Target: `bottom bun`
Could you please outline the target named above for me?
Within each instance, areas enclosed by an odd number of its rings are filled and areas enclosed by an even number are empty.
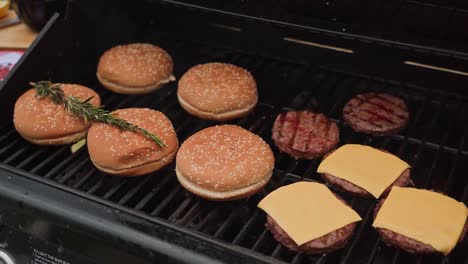
[[[190,104],[186,101],[177,93],[178,100],[183,109],[189,113],[202,119],[205,119],[219,121],[225,121],[234,119],[242,117],[246,115],[252,111],[256,107],[257,102],[246,108],[229,111],[220,113],[215,113],[202,110],[195,107]]]
[[[87,133],[88,130],[85,130],[85,131],[57,138],[43,138],[45,139],[30,138],[20,133],[21,136],[26,140],[34,144],[41,145],[62,145],[74,143],[86,137]]]
[[[273,174],[271,173],[260,181],[254,184],[238,189],[230,191],[222,192],[216,192],[204,189],[197,185],[187,180],[185,176],[181,174],[181,173],[176,166],[176,174],[178,179],[182,186],[191,192],[206,199],[216,201],[226,201],[235,200],[243,198],[248,197],[258,192],[267,184]]]
[[[108,89],[114,92],[121,94],[135,95],[138,94],[145,94],[159,89],[164,85],[170,82],[175,80],[175,77],[171,75],[169,78],[165,79],[153,84],[146,86],[124,86],[111,81],[104,78],[98,73],[97,72],[97,77],[102,85]]]
[[[175,156],[178,148],[174,148],[174,150],[161,159],[144,164],[137,166],[126,168],[121,169],[117,170],[101,166],[98,164],[91,158],[92,163],[94,164],[97,169],[110,175],[121,176],[128,176],[126,177],[138,176],[150,173],[158,170],[167,165],[171,163]]]

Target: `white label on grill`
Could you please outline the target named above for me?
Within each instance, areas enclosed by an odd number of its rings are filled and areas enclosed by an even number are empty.
[[[31,264],[70,264],[70,262],[64,260],[56,257],[45,252],[35,249],[34,248],[33,252]]]

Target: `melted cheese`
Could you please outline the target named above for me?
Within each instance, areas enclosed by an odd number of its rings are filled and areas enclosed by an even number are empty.
[[[446,255],[456,246],[468,216],[468,209],[464,204],[444,195],[432,191],[409,188],[393,187],[386,200],[379,211],[373,224],[373,227],[384,228],[414,239],[420,242],[430,245],[436,250]]]
[[[264,211],[278,223],[278,224],[299,246],[310,241],[318,238],[347,225],[361,220],[360,216],[352,209],[336,198],[334,194],[324,185],[316,182],[300,182],[282,187],[267,195],[257,206]]]
[[[362,188],[367,191],[378,199],[388,186],[389,186],[401,175],[403,171],[411,167],[405,162],[393,155],[368,146],[353,144],[348,144],[339,148],[323,160],[319,166],[317,172],[320,173],[326,173],[331,175],[348,181]]]

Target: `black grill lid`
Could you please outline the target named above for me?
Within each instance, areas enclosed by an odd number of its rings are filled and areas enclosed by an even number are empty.
[[[85,1],[76,1],[75,10],[80,16],[71,16],[62,23],[55,17],[0,88],[0,97],[9,99],[0,107],[0,163],[13,167],[20,173],[27,172],[40,181],[91,200],[100,202],[130,214],[154,220],[154,229],[161,221],[208,244],[212,241],[225,250],[271,263],[388,263],[441,262],[462,263],[467,260],[466,241],[448,256],[416,256],[384,245],[371,225],[375,202],[342,195],[363,218],[351,242],[343,250],[324,256],[309,256],[288,251],[274,240],[264,226],[265,214],[256,208],[258,201],[268,193],[282,185],[301,180],[322,181],[315,171],[319,161],[295,160],[275,149],[276,165],[272,180],[262,192],[250,198],[233,202],[219,203],[202,200],[185,191],[177,182],[173,166],[140,178],[121,178],[104,175],[94,168],[85,149],[71,155],[67,147],[39,147],[25,142],[16,132],[11,123],[13,102],[28,87],[26,82],[45,79],[67,82],[77,82],[97,89],[105,105],[111,109],[130,107],[150,107],[164,112],[172,121],[181,142],[196,131],[216,123],[197,119],[186,114],[177,103],[175,82],[153,94],[142,96],[122,96],[102,89],[95,78],[95,66],[100,53],[115,44],[138,41],[156,43],[166,49],[174,57],[176,78],[194,64],[212,61],[230,62],[249,69],[256,78],[259,86],[260,101],[253,114],[233,122],[265,138],[270,143],[272,122],[278,113],[285,110],[310,108],[324,113],[340,124],[341,143],[361,143],[385,149],[399,156],[413,166],[412,177],[417,187],[435,189],[468,203],[468,178],[464,176],[468,168],[468,99],[466,90],[460,89],[466,84],[466,76],[424,69],[405,68],[403,63],[386,65],[385,69],[394,69],[402,79],[385,77],[396,73],[379,69],[379,63],[369,58],[378,55],[381,63],[396,54],[400,57],[403,53],[416,59],[424,57],[455,63],[467,71],[457,54],[446,51],[438,54],[434,50],[395,45],[389,42],[362,42],[366,38],[347,40],[338,34],[332,36],[321,33],[314,37],[319,40],[335,39],[337,43],[345,40],[359,51],[351,54],[315,47],[288,46],[289,50],[282,52],[282,39],[277,37],[276,25],[262,22],[263,35],[258,37],[271,42],[255,41],[249,28],[260,27],[258,22],[186,7],[167,3],[149,3],[144,7],[152,16],[141,16],[141,7],[124,9],[116,2],[111,11],[106,5],[93,7]],[[345,103],[356,94],[367,91],[383,91],[402,97],[407,102],[411,115],[409,127],[401,133],[390,137],[371,137],[353,132],[341,119],[341,111]],[[238,26],[241,31],[212,27],[213,22]],[[378,50],[383,47],[391,53],[359,53],[361,47]],[[283,32],[292,34],[296,29],[283,26]],[[438,86],[443,82],[454,86]],[[423,79],[432,81],[421,85]],[[106,21],[113,21],[112,29]]]
[[[468,52],[468,30],[466,26],[468,22],[468,2],[461,0],[444,1],[438,0],[399,0],[395,1],[375,0],[280,0],[276,1],[260,0],[241,0],[227,1],[205,0],[180,0],[168,2],[179,2],[236,13],[243,14],[296,24],[367,36],[389,40],[464,52]]]

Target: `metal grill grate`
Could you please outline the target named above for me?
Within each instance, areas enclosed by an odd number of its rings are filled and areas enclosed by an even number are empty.
[[[341,130],[341,143],[361,143],[389,150],[410,163],[413,167],[412,176],[416,186],[442,191],[457,199],[468,203],[468,178],[464,175],[468,168],[468,145],[466,141],[468,128],[468,98],[463,95],[409,86],[398,86],[392,83],[363,76],[356,76],[323,68],[311,68],[307,66],[218,48],[203,47],[190,49],[193,57],[176,58],[178,53],[186,56],[188,47],[180,44],[163,46],[173,47],[170,53],[175,55],[177,77],[199,58],[235,63],[250,70],[256,78],[260,88],[260,102],[253,113],[235,123],[258,134],[271,144],[271,126],[276,115],[282,110],[310,108],[325,113],[338,122]],[[146,176],[128,179],[108,176],[96,170],[90,161],[85,149],[71,155],[67,147],[39,147],[29,144],[19,137],[10,124],[0,128],[0,161],[80,191],[86,195],[91,195],[167,221],[247,250],[262,253],[268,262],[314,263],[467,263],[468,255],[461,247],[466,247],[467,241],[448,257],[419,257],[385,246],[371,227],[373,210],[375,202],[342,195],[364,219],[358,226],[357,231],[347,247],[335,253],[324,256],[308,256],[291,252],[276,242],[264,227],[265,215],[255,207],[258,201],[265,195],[279,186],[300,180],[321,180],[315,171],[319,161],[295,160],[275,149],[276,165],[272,180],[264,190],[255,196],[239,201],[220,203],[205,201],[187,192],[178,184],[172,166]],[[355,133],[341,121],[341,111],[344,104],[354,95],[366,91],[380,91],[393,93],[405,98],[411,113],[411,123],[403,133],[389,137],[377,138]],[[177,103],[175,83],[149,96],[124,97],[100,89],[104,104],[113,109],[128,107],[150,107],[163,111],[172,120],[181,142],[195,132],[214,123],[197,119],[186,114]],[[286,91],[290,96],[281,100],[268,101],[261,96],[268,89],[279,92]]]

